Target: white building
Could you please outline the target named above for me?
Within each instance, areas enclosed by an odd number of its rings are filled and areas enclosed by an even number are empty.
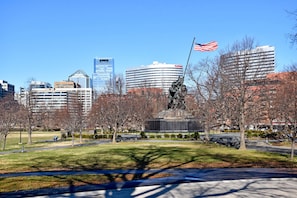
[[[222,70],[224,74],[228,75],[230,80],[234,81],[245,80],[254,80],[265,79],[267,74],[274,72],[275,68],[275,48],[270,46],[261,46],[254,49],[248,50],[239,51],[234,53],[226,54],[222,55],[220,58],[221,63],[220,64]]]
[[[126,89],[128,93],[129,91],[130,90],[140,88],[162,88],[164,93],[168,93],[168,91],[173,82],[177,80],[179,76],[183,76],[183,67],[182,65],[172,64],[160,63],[156,61],[153,64],[145,66],[141,66],[133,69],[128,69],[126,72]]]
[[[26,92],[25,95],[26,100],[24,105],[28,105],[28,102],[30,102],[33,112],[38,113],[46,111],[53,111],[64,108],[71,108],[72,103],[78,102],[81,104],[83,113],[86,115],[91,109],[92,105],[92,88],[34,88],[29,91],[31,92]]]

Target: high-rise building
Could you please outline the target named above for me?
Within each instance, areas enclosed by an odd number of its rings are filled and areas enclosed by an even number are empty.
[[[54,111],[59,109],[68,107],[68,109],[70,108],[73,103],[78,102],[81,104],[83,114],[86,115],[91,110],[92,102],[92,89],[90,88],[33,88],[30,92],[30,97],[28,97],[32,106],[33,113],[41,113],[47,111]]]
[[[81,88],[90,88],[90,79],[88,75],[83,71],[81,70],[77,70],[76,72],[72,74],[68,77],[68,81],[72,81],[77,84],[79,84]]]
[[[270,46],[261,46],[254,49],[235,52],[236,53],[231,53],[225,54],[220,57],[220,66],[223,74],[228,75],[229,79],[234,82],[236,81],[251,80],[256,80],[265,79],[268,74],[274,72],[275,68],[275,48]]]
[[[114,92],[114,67],[114,59],[112,58],[95,58],[94,61],[94,69],[92,77],[92,85],[93,91],[97,92],[98,93]]]
[[[162,89],[164,93],[167,93],[173,82],[177,80],[179,76],[183,76],[183,67],[182,65],[172,64],[160,63],[154,60],[153,64],[149,64],[151,65],[136,67],[138,68],[128,69],[126,72],[126,88],[127,92],[134,89],[141,88],[158,88]]]
[[[14,94],[14,89],[15,89],[14,85],[10,84],[6,81],[4,80],[0,80],[0,98],[6,96],[8,94]]]

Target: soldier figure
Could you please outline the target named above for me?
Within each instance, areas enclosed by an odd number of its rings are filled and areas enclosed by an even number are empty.
[[[185,110],[186,108],[185,102],[184,100],[187,93],[187,89],[185,85],[183,84],[184,78],[179,76],[180,77],[176,80],[178,81],[174,81],[169,89],[169,93],[168,98],[169,100],[168,105],[168,109],[181,109]]]

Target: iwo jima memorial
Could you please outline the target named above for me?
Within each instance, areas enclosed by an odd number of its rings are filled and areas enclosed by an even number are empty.
[[[187,68],[195,40],[194,36],[193,40],[183,76],[179,76],[179,78],[175,81],[174,81],[169,89],[168,98],[169,100],[167,109],[161,112],[153,119],[147,120],[145,124],[145,131],[150,132],[192,132],[201,131],[203,128],[198,119],[194,117],[191,113],[187,111],[185,101],[185,97],[187,94],[187,89],[184,84],[184,80]],[[194,50],[204,52],[217,50],[218,46],[217,41],[213,41],[205,44],[201,44],[195,43]]]
[[[187,93],[187,89],[184,83],[184,76],[179,78],[175,81],[174,81],[169,89],[168,98],[168,105],[167,109],[162,111],[153,119],[147,120],[145,126],[145,131],[150,132],[190,132],[201,131],[202,128],[198,121],[191,113],[186,110],[185,97]]]

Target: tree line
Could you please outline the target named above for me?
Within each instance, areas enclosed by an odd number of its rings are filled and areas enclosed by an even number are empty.
[[[221,126],[236,126],[240,131],[241,142],[240,149],[246,149],[245,140],[245,131],[248,125],[256,126],[264,120],[268,121],[272,130],[273,120],[281,120],[285,125],[284,130],[292,143],[292,150],[296,139],[297,119],[297,65],[291,65],[283,75],[264,79],[257,77],[262,75],[261,67],[266,65],[265,55],[261,60],[253,75],[248,78],[246,74],[254,65],[253,59],[236,57],[236,52],[240,51],[246,53],[255,48],[255,44],[252,38],[246,37],[241,41],[235,42],[231,47],[221,51],[219,56],[202,60],[196,64],[190,66],[186,74],[188,81],[189,93],[186,98],[187,111],[189,111],[204,124],[206,140],[211,129]],[[69,101],[68,106],[55,110],[46,109],[35,111],[34,104],[34,99],[29,97],[25,106],[19,104],[10,96],[0,99],[0,126],[2,149],[5,149],[6,137],[13,128],[27,129],[28,133],[28,144],[32,144],[32,130],[36,127],[40,127],[46,130],[61,129],[71,132],[74,141],[74,132],[79,133],[81,142],[82,131],[88,129],[96,129],[112,133],[114,142],[118,132],[125,130],[135,130],[140,131],[144,129],[145,120],[152,118],[159,112],[166,109],[168,101],[166,95],[159,91],[147,88],[141,88],[141,93],[131,93],[123,94],[123,79],[117,80],[117,94],[101,94],[93,103],[91,111],[86,115],[83,111],[82,102],[79,98]],[[226,55],[232,55],[235,71],[231,74],[225,72],[224,63]]]
[[[285,71],[277,74],[273,73],[266,75],[263,69],[267,66],[269,57],[264,52],[251,55],[251,50],[256,48],[253,38],[246,37],[241,41],[235,42],[230,48],[221,51],[219,56],[211,59],[209,58],[202,60],[197,64],[190,67],[187,74],[192,84],[196,100],[199,105],[198,112],[199,118],[203,121],[205,129],[206,139],[208,139],[208,133],[213,127],[222,126],[236,127],[240,132],[240,149],[246,149],[245,140],[246,135],[245,132],[248,127],[252,125],[256,128],[262,125],[266,125],[272,132],[273,128],[273,122],[282,122],[284,135],[291,140],[292,152],[294,149],[294,143],[296,139],[297,123],[297,63],[287,67]],[[226,72],[230,67],[229,59],[232,58],[232,72]]]

